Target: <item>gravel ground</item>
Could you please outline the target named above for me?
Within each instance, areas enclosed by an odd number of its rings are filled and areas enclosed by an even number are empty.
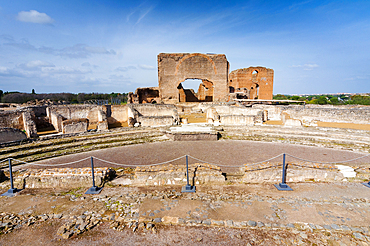
[[[289,144],[251,141],[241,140],[223,140],[219,141],[172,141],[140,144],[99,150],[64,156],[36,162],[40,164],[49,164],[51,165],[71,162],[92,156],[112,162],[135,166],[159,163],[169,161],[185,155],[189,155],[205,161],[211,164],[230,166],[229,167],[221,167],[223,172],[232,172],[238,170],[234,168],[229,168],[232,166],[240,166],[247,163],[251,163],[260,162],[274,157],[280,154],[285,153],[301,158],[322,162],[330,162],[350,160],[362,156],[366,154],[349,151]],[[57,166],[60,167],[90,167],[90,159],[67,166]],[[119,167],[112,164],[106,163],[96,160],[93,164],[98,167]],[[370,156],[349,164],[369,162]],[[185,164],[185,158],[173,162],[170,164]],[[199,162],[189,157],[189,164]],[[281,162],[283,157],[279,157],[271,161]],[[27,166],[27,168],[46,168],[39,166]],[[293,158],[287,156],[287,161],[293,161]]]

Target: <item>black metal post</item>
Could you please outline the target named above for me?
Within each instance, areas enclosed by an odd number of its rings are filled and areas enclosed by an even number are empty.
[[[188,155],[186,155],[186,169],[187,183],[185,187],[182,187],[182,191],[180,192],[184,192],[193,193],[195,192],[195,186],[191,186],[189,182],[189,175],[188,160]]]
[[[282,182],[277,185],[276,184],[274,185],[278,190],[283,191],[292,191],[292,190],[286,183],[286,155],[284,152],[283,157],[283,163],[282,178]]]
[[[92,176],[93,187],[95,187],[95,181],[94,170],[93,157],[91,157],[91,162]]]
[[[21,191],[21,189],[14,188],[13,178],[12,171],[12,167],[11,158],[8,159],[9,163],[9,167],[10,179],[11,188],[8,191],[1,195],[2,196],[6,196],[10,197],[14,196],[15,193]]]
[[[283,167],[282,178],[282,182],[281,184],[285,185],[286,179],[286,164],[285,162],[286,156],[284,152],[283,157]]]
[[[92,174],[92,178],[93,186],[90,188],[88,190],[85,194],[99,194],[101,192],[102,188],[103,187],[99,187],[95,186],[95,179],[94,170],[93,157],[91,157],[91,164]]]

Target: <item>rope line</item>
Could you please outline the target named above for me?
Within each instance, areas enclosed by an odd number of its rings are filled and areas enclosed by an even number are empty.
[[[344,161],[330,162],[324,162],[314,161],[308,160],[301,158],[288,154],[286,154],[286,155],[299,160],[313,163],[328,164],[332,164],[345,163],[350,162],[364,158],[370,156],[370,154],[356,158],[349,160]]]
[[[182,156],[168,161],[167,161],[159,163],[151,164],[147,164],[143,165],[139,164],[123,164],[107,161],[96,157],[92,157],[100,161],[111,164],[121,166],[156,166],[161,165],[175,161],[185,157],[185,155]]]
[[[114,165],[131,167],[134,166],[156,166],[165,164],[176,161],[185,157],[187,155],[184,155],[177,158],[167,161],[158,163],[150,164],[125,164],[113,162],[105,160],[92,156],[81,159],[76,161],[64,163],[52,164],[43,164],[31,163],[11,158],[3,159],[0,163],[7,161],[10,159],[15,161],[18,163],[23,163],[26,167],[26,165],[45,166],[62,166],[71,165],[91,158],[91,157],[102,162]],[[195,157],[189,155],[187,156],[191,158],[200,162],[222,167],[249,167],[253,166],[270,161],[279,157],[283,156],[283,153],[276,156],[266,160],[246,165],[231,166],[214,163],[205,161]],[[370,156],[370,154],[352,159],[351,160],[331,162],[327,162],[313,161],[294,156],[289,154],[284,154],[290,157],[306,162],[322,164],[335,164],[346,163],[354,161],[365,158]],[[297,163],[293,165],[298,165]],[[305,165],[301,167],[306,167]],[[314,168],[316,167],[311,167]]]
[[[88,157],[75,161],[66,163],[54,164],[44,164],[30,163],[26,162],[11,158],[12,160],[17,161],[20,163],[25,163],[23,164],[28,165],[45,166],[61,166],[74,164],[85,160],[90,159],[90,157]]]
[[[281,156],[282,155],[284,154],[280,154],[276,156],[266,160],[260,162],[254,163],[248,164],[250,165],[246,165],[232,166],[224,165],[212,163],[202,160],[192,156],[188,155],[190,157],[201,162],[210,164],[223,167],[237,167],[252,166],[257,165],[262,163],[267,162]]]

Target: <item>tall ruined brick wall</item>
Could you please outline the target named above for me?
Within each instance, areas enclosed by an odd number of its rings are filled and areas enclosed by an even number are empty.
[[[314,121],[335,122],[351,123],[364,124],[370,124],[370,106],[355,106],[351,105],[339,106],[331,106],[309,105],[304,106],[300,105],[290,105],[288,106],[276,106],[281,108],[282,111],[287,113],[291,118],[310,121],[316,120]]]
[[[273,97],[273,83],[274,71],[271,69],[263,67],[250,67],[248,68],[238,69],[231,72],[229,76],[229,88],[230,92],[236,92],[240,90],[238,89],[245,88],[248,90],[250,99],[257,99],[255,98],[262,99],[271,100]]]
[[[158,76],[160,96],[163,101],[171,103],[179,102],[179,92],[178,85],[187,79],[196,79],[207,80],[213,84],[213,101],[226,101],[228,94],[228,62],[225,55],[221,54],[178,53],[174,53],[170,54],[166,53],[162,53],[158,55]]]

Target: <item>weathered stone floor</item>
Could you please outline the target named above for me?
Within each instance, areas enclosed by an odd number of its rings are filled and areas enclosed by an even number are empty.
[[[168,237],[175,237],[179,231],[194,232],[192,239],[195,243],[224,244],[213,241],[211,232],[218,232],[228,241],[259,246],[263,242],[272,245],[291,245],[295,244],[310,245],[370,245],[370,189],[359,183],[303,183],[289,184],[294,190],[289,192],[277,191],[272,184],[247,185],[197,186],[197,193],[181,193],[181,187],[175,186],[147,187],[105,187],[100,195],[84,195],[85,189],[66,190],[38,189],[26,189],[13,198],[0,197],[0,229],[2,233],[0,240],[1,245],[17,242],[15,235],[27,234],[31,229],[37,234],[38,230],[49,228],[49,236],[50,244],[61,242],[75,244],[77,239],[81,242],[106,240],[104,233],[108,233],[114,240],[129,233],[135,239],[155,237],[161,243],[176,244],[174,239],[168,243]],[[187,242],[185,237],[178,242]],[[196,228],[204,228],[205,232]],[[135,244],[131,240],[128,244]],[[168,235],[160,240],[161,236]]]

